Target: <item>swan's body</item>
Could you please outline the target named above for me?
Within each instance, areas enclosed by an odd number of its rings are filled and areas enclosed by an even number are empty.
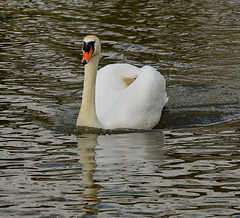
[[[84,40],[86,49],[85,54],[82,61],[85,65],[85,72],[83,96],[82,104],[77,121],[77,126],[84,126],[107,129],[125,128],[138,129],[151,129],[159,122],[163,108],[167,101],[166,84],[164,77],[160,73],[150,66],[145,66],[141,68],[138,68],[129,64],[114,64],[106,66],[97,71],[99,56],[101,48],[99,39],[95,36],[87,36]],[[94,47],[90,52],[89,42]]]

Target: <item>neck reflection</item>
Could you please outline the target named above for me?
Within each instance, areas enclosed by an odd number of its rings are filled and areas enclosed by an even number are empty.
[[[93,207],[101,203],[101,201],[97,196],[98,192],[101,188],[101,186],[95,183],[94,180],[94,174],[96,170],[97,166],[95,158],[96,154],[97,153],[93,150],[98,144],[97,139],[98,135],[92,134],[93,135],[89,134],[85,136],[83,134],[78,140],[78,147],[81,149],[79,153],[80,158],[79,162],[83,164],[83,181],[87,186],[84,191],[83,194],[83,198],[86,200],[87,204],[82,210],[85,211],[86,215],[97,215],[99,210]]]

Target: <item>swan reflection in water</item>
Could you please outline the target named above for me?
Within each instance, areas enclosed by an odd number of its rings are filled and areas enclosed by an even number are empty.
[[[104,182],[109,181],[114,175],[114,173],[119,172],[129,175],[130,178],[133,173],[132,170],[133,170],[132,166],[136,167],[140,175],[146,173],[149,175],[155,175],[155,170],[153,166],[161,164],[164,157],[164,152],[162,148],[164,144],[163,135],[161,132],[144,132],[142,133],[136,133],[118,134],[108,135],[86,134],[80,136],[78,140],[78,145],[80,149],[79,154],[80,158],[79,162],[83,164],[83,181],[87,186],[84,191],[83,196],[87,203],[87,204],[83,209],[87,215],[97,215],[99,211],[98,209],[104,207],[101,204],[101,200],[99,197],[101,191],[104,187],[98,184],[93,180],[97,167],[99,172],[105,172],[104,169],[108,168],[108,172],[105,174],[100,175],[104,178]],[[106,178],[107,173],[111,174],[111,178]]]
[[[86,199],[87,203],[88,203],[88,207],[84,207],[83,210],[85,211],[86,215],[96,215],[98,212],[98,210],[93,208],[92,206],[98,205],[102,202],[101,201],[97,196],[98,191],[100,190],[101,186],[100,186],[94,182],[93,178],[97,165],[95,158],[96,154],[95,150],[94,149],[98,144],[97,139],[98,135],[93,134],[93,135],[89,134],[85,137],[83,136],[78,139],[78,145],[81,150],[80,150],[79,154],[80,158],[79,162],[82,163],[83,167],[83,181],[87,186],[83,194],[83,198]]]

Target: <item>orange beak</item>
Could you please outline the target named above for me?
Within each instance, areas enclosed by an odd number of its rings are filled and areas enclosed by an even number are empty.
[[[93,49],[91,46],[89,52],[84,51],[84,52],[82,60],[82,64],[84,64],[84,65],[89,63],[91,59],[93,53]]]

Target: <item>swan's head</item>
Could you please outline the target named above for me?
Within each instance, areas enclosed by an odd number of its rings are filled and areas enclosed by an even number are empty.
[[[101,51],[101,44],[99,38],[93,35],[89,35],[84,38],[83,53],[84,53],[83,55],[82,62],[84,65],[89,63],[92,57],[96,55],[99,55]]]

